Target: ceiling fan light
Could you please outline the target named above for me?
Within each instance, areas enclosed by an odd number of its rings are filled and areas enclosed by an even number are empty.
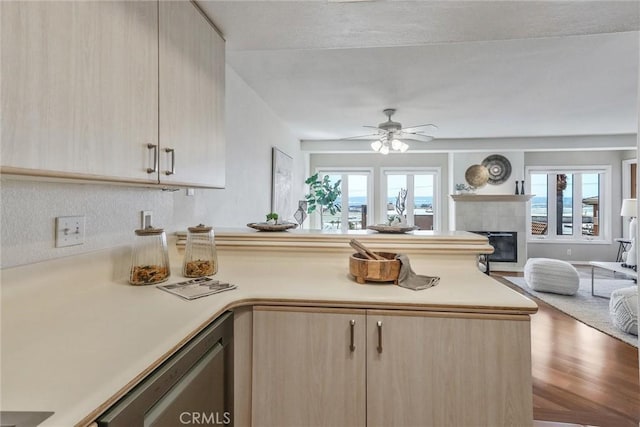
[[[394,150],[400,150],[403,143],[399,140],[397,139],[393,139],[391,144],[391,148]]]
[[[378,140],[373,142],[370,145],[373,150],[377,152],[381,149],[383,145],[381,141]]]
[[[380,148],[380,153],[384,155],[387,155],[389,152],[389,146],[387,145],[383,145],[381,149]]]
[[[399,150],[403,153],[407,151],[409,147],[409,145],[403,142],[402,142],[400,147]]]

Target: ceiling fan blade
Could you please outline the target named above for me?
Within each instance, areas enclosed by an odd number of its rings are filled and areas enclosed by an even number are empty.
[[[403,136],[399,139],[404,140],[411,140],[421,142],[429,142],[433,140],[434,138],[433,136],[420,134],[418,133],[406,132],[404,133],[408,136]]]
[[[430,127],[436,130],[439,128],[435,125],[433,124],[424,124],[422,125],[412,126],[410,127],[402,128],[401,131],[411,131],[411,130],[423,127]]]
[[[362,127],[373,129],[379,130],[377,131],[382,132],[384,131],[377,126],[370,126],[365,125],[365,126]]]
[[[411,137],[406,137],[408,138],[401,138],[401,141],[409,141],[422,143],[429,142],[434,139],[432,137],[428,137],[431,139],[419,139]]]
[[[349,140],[362,138],[371,137],[376,137],[380,135],[377,133],[373,134],[371,134],[355,136],[351,137],[343,138],[340,139],[344,140]]]

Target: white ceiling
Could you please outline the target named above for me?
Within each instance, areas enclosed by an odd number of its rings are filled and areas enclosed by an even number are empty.
[[[368,133],[362,125],[376,125],[385,120],[382,110],[389,107],[398,108],[394,119],[406,126],[435,122],[440,129],[433,135],[438,139],[623,134],[636,133],[638,129],[638,103],[640,3],[635,1],[536,1],[370,1],[348,2],[324,1],[201,1],[199,3],[227,39],[227,62],[265,101],[300,140],[332,140]]]

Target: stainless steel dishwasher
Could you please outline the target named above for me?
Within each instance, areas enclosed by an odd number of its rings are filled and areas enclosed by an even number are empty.
[[[170,427],[184,425],[232,425],[233,389],[233,356],[232,352],[233,322],[232,313],[227,312],[202,331],[146,378],[99,418],[98,425],[104,427],[166,426]]]

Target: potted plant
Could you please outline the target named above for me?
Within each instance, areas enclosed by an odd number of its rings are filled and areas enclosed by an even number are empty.
[[[272,225],[273,225],[277,224],[278,220],[278,214],[273,212],[266,215],[266,222]]]
[[[332,184],[328,175],[325,175],[321,181],[318,172],[306,179],[305,184],[309,185],[310,192],[304,196],[308,204],[307,209],[307,213],[312,213],[318,209],[320,213],[321,230],[324,226],[323,213],[328,210],[332,216],[341,211],[339,200],[341,193],[341,179]]]

